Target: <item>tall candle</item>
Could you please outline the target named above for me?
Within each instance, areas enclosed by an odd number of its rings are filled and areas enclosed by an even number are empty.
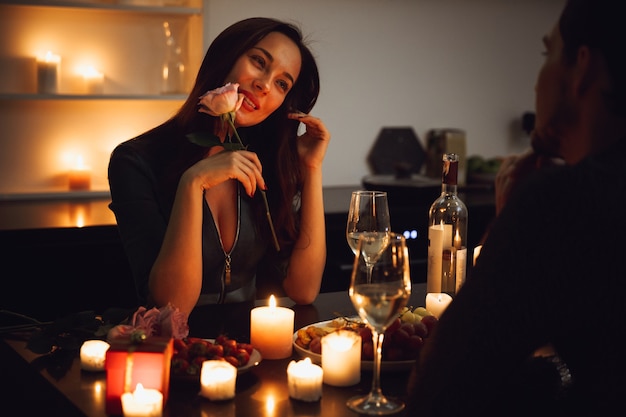
[[[322,395],[323,371],[321,367],[312,363],[309,357],[297,362],[292,360],[287,367],[289,396],[295,399],[308,402],[318,401]]]
[[[204,397],[214,401],[228,400],[234,398],[235,394],[237,372],[237,368],[225,361],[213,360],[207,360],[202,363],[200,383],[201,381],[201,389],[200,394]]]
[[[445,293],[427,293],[425,302],[427,310],[435,316],[439,318],[444,311],[448,306],[452,300],[451,296]]]
[[[251,331],[250,342],[260,353],[264,359],[284,359],[292,355],[292,349],[294,325],[294,311],[288,308],[281,307],[277,307],[275,298],[272,294],[269,301],[269,306],[265,307],[257,307],[251,310]]]
[[[154,389],[145,389],[142,384],[137,384],[135,391],[122,394],[121,398],[123,413],[124,417],[162,417],[163,397],[162,393]]]
[[[323,379],[324,383],[335,386],[349,386],[357,384],[360,380],[361,350],[361,338],[356,332],[347,330],[339,330],[326,335],[321,339],[322,367],[324,372]]]
[[[106,353],[110,346],[108,343],[102,340],[87,340],[81,345],[80,353],[81,369],[88,371],[105,371],[105,363]]]
[[[39,93],[54,94],[58,92],[58,85],[61,59],[60,56],[56,55],[49,51],[42,57],[38,58],[37,63],[37,87]]]

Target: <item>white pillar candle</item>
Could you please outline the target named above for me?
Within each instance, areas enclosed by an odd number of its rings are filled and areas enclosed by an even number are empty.
[[[433,225],[429,227],[428,234],[428,253],[427,288],[427,292],[441,292],[442,276],[441,278],[444,234],[444,224],[439,225]]]
[[[451,296],[445,293],[427,293],[425,302],[427,310],[435,316],[439,318],[444,311],[452,300]]]
[[[56,55],[49,51],[45,55],[37,59],[37,87],[39,93],[52,94],[57,93],[61,59],[60,56]]]
[[[273,294],[269,301],[269,306],[265,307],[258,307],[251,310],[251,331],[250,342],[260,353],[263,359],[283,359],[292,355],[292,349],[294,325],[294,311],[288,308],[281,307],[277,307]]]
[[[202,363],[200,383],[201,381],[201,389],[200,394],[209,400],[216,401],[228,400],[234,398],[235,394],[237,372],[237,368],[227,362],[218,360],[207,360]]]
[[[155,389],[145,389],[142,384],[137,384],[136,388],[134,392],[127,392],[121,395],[122,408],[124,417],[162,417],[163,400],[163,396],[161,392]]]
[[[88,371],[105,371],[105,363],[106,353],[110,346],[108,343],[102,340],[87,340],[81,345],[80,353],[81,369]]]
[[[338,386],[350,386],[360,382],[361,362],[361,338],[356,332],[348,330],[338,330],[322,337],[321,342],[321,346],[323,377],[323,382],[329,385]]]
[[[321,367],[311,362],[309,357],[297,362],[292,360],[287,367],[289,396],[295,399],[308,402],[318,401],[322,395],[323,371]]]

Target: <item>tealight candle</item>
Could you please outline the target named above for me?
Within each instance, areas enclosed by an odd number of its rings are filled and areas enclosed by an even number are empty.
[[[154,389],[145,389],[142,384],[137,384],[135,391],[122,394],[121,398],[123,413],[124,417],[162,417],[163,397],[162,393]]]
[[[361,360],[361,338],[356,332],[348,330],[338,330],[322,337],[321,342],[321,346],[323,377],[323,382],[329,385],[338,386],[350,386],[360,382]]]
[[[295,399],[308,402],[318,401],[322,395],[323,371],[321,367],[312,363],[309,357],[297,362],[292,360],[287,367],[289,396]]]
[[[108,343],[102,340],[87,340],[81,345],[80,353],[81,369],[88,371],[105,371],[105,363],[106,353],[110,346]]]
[[[451,296],[445,293],[427,293],[426,298],[426,309],[438,318],[440,317],[452,300]]]
[[[234,398],[235,394],[237,372],[237,368],[225,361],[213,360],[207,360],[202,363],[200,382],[201,382],[201,389],[200,394],[204,397],[214,401],[228,400]]]
[[[53,94],[57,93],[61,58],[49,51],[44,56],[37,59],[37,87],[39,93]]]
[[[91,171],[88,167],[84,165],[82,157],[79,156],[77,160],[77,164],[74,168],[69,171],[69,189],[74,191],[81,190],[89,190],[91,185]]]
[[[104,81],[104,75],[92,67],[86,67],[83,72],[83,78],[85,86],[85,90],[86,94],[99,95],[103,93]]]
[[[251,331],[250,342],[260,353],[263,359],[283,359],[291,356],[292,352],[294,321],[294,311],[288,308],[280,307],[276,307],[276,300],[272,294],[269,301],[269,306],[265,307],[257,307],[251,310]]]

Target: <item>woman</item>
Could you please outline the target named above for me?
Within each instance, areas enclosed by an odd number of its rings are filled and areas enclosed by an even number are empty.
[[[113,151],[109,166],[109,179],[112,201],[110,208],[115,214],[124,247],[132,269],[141,302],[163,306],[170,303],[187,315],[198,305],[255,300],[257,278],[281,283],[285,294],[298,304],[310,304],[318,294],[326,258],[324,214],[322,192],[322,164],[330,136],[321,120],[308,115],[319,95],[319,78],[317,65],[298,28],[277,20],[266,18],[251,18],[236,23],[224,30],[209,47],[189,97],[173,117],[154,129],[121,144]],[[194,133],[214,133],[223,143],[232,133],[220,118],[199,111],[198,100],[203,94],[229,83],[238,84],[241,107],[237,110],[234,123],[245,145],[245,150],[230,151],[218,146],[208,148],[192,143],[187,136]],[[265,190],[280,250],[275,249],[261,191]],[[305,125],[305,132],[298,137],[300,122]]]

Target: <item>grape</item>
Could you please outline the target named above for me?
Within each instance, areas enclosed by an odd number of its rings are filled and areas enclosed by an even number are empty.
[[[432,331],[436,325],[438,321],[438,319],[434,316],[430,315],[422,318],[421,323],[423,323],[426,327],[428,331],[428,334],[432,333]]]
[[[426,324],[421,321],[413,324],[414,334],[419,336],[423,338],[427,337],[429,332],[427,327]]]

